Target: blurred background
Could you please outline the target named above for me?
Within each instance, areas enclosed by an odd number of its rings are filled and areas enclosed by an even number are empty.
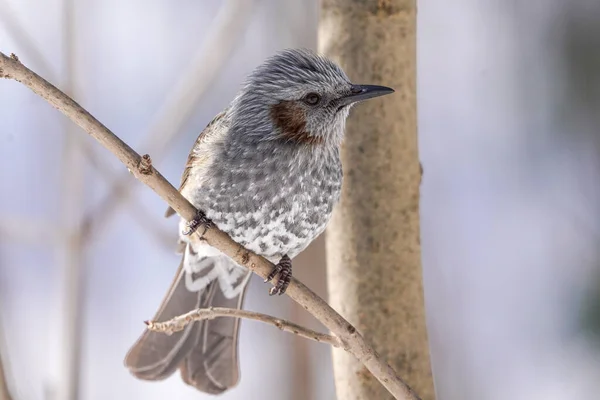
[[[418,91],[420,152],[424,170],[421,209],[424,282],[432,363],[439,400],[520,399],[597,399],[600,386],[600,113],[600,4],[594,0],[559,1],[431,0],[418,3]],[[0,82],[0,352],[14,399],[59,399],[76,386],[80,399],[204,398],[175,376],[161,383],[135,380],[122,365],[124,355],[154,313],[176,269],[176,219],[164,220],[165,203],[131,176],[116,159],[39,98],[16,82]],[[246,74],[272,53],[286,47],[317,47],[318,0],[93,1],[0,0],[0,51],[16,53],[25,64],[67,92],[140,153],[150,153],[157,168],[177,186],[189,148],[205,125],[233,98]],[[241,384],[222,399],[335,399],[330,348],[245,320],[241,332]],[[246,308],[284,317],[319,330],[319,324],[287,298],[269,299],[267,286],[254,276],[246,301]],[[319,294],[327,296],[322,238],[299,257],[293,273]],[[278,382],[279,392],[272,391],[269,382]]]

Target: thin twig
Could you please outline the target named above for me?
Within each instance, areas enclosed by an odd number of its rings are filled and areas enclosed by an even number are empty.
[[[301,326],[292,322],[264,314],[240,309],[236,309],[217,307],[209,307],[211,308],[197,309],[164,322],[146,321],[148,329],[157,332],[163,332],[169,335],[175,332],[183,330],[187,324],[191,322],[217,318],[218,317],[226,317],[243,318],[258,321],[272,325],[283,331],[295,334],[301,337],[319,342],[326,343],[336,347],[341,347],[340,341],[334,336],[317,332]]]
[[[189,221],[196,217],[198,210],[187,200],[153,167],[151,174],[144,174],[137,170],[142,157],[109,130],[72,99],[19,62],[16,56],[9,57],[0,52],[0,77],[17,80],[50,103],[99,142],[123,162],[133,175],[152,189],[172,207],[180,216]],[[333,309],[322,299],[293,277],[286,294],[302,306],[338,337],[343,348],[357,358],[387,389],[396,399],[411,400],[419,399],[418,395],[403,381],[352,325]],[[245,266],[265,279],[274,267],[272,263],[250,251],[234,241],[225,233],[214,227],[206,226],[198,232],[205,232],[202,239],[241,265]],[[200,235],[194,234],[191,240],[200,241]]]

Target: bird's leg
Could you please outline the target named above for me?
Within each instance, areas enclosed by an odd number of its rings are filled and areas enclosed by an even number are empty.
[[[187,223],[187,229],[183,231],[184,235],[188,236],[195,232],[201,225],[205,226],[205,229],[201,236],[206,232],[206,230],[215,225],[213,223],[206,215],[202,210],[198,210],[196,217]]]
[[[291,280],[292,276],[292,261],[287,255],[283,255],[283,256],[280,260],[275,266],[273,270],[268,276],[265,282],[269,282],[277,275],[279,275],[278,283],[268,291],[270,296],[277,294],[280,295],[284,294]]]

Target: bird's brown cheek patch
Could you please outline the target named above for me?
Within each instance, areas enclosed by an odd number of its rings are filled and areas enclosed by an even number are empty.
[[[282,101],[271,107],[271,117],[276,127],[280,129],[283,140],[299,144],[304,144],[311,145],[322,144],[324,141],[323,137],[311,135],[306,128],[306,122],[304,110],[292,101]]]

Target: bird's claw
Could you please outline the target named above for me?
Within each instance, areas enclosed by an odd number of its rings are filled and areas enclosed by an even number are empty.
[[[205,213],[199,210],[195,218],[187,223],[187,228],[183,231],[183,235],[188,236],[194,233],[201,225],[205,226],[205,230],[202,235],[206,232],[207,229],[213,226],[212,221],[206,217]]]
[[[269,295],[273,295],[277,294],[280,295],[284,294],[291,280],[292,276],[292,263],[290,258],[285,254],[276,265],[272,272],[268,276],[265,280],[265,282],[268,282],[275,278],[275,276],[279,275],[279,278],[276,284],[269,291]]]

